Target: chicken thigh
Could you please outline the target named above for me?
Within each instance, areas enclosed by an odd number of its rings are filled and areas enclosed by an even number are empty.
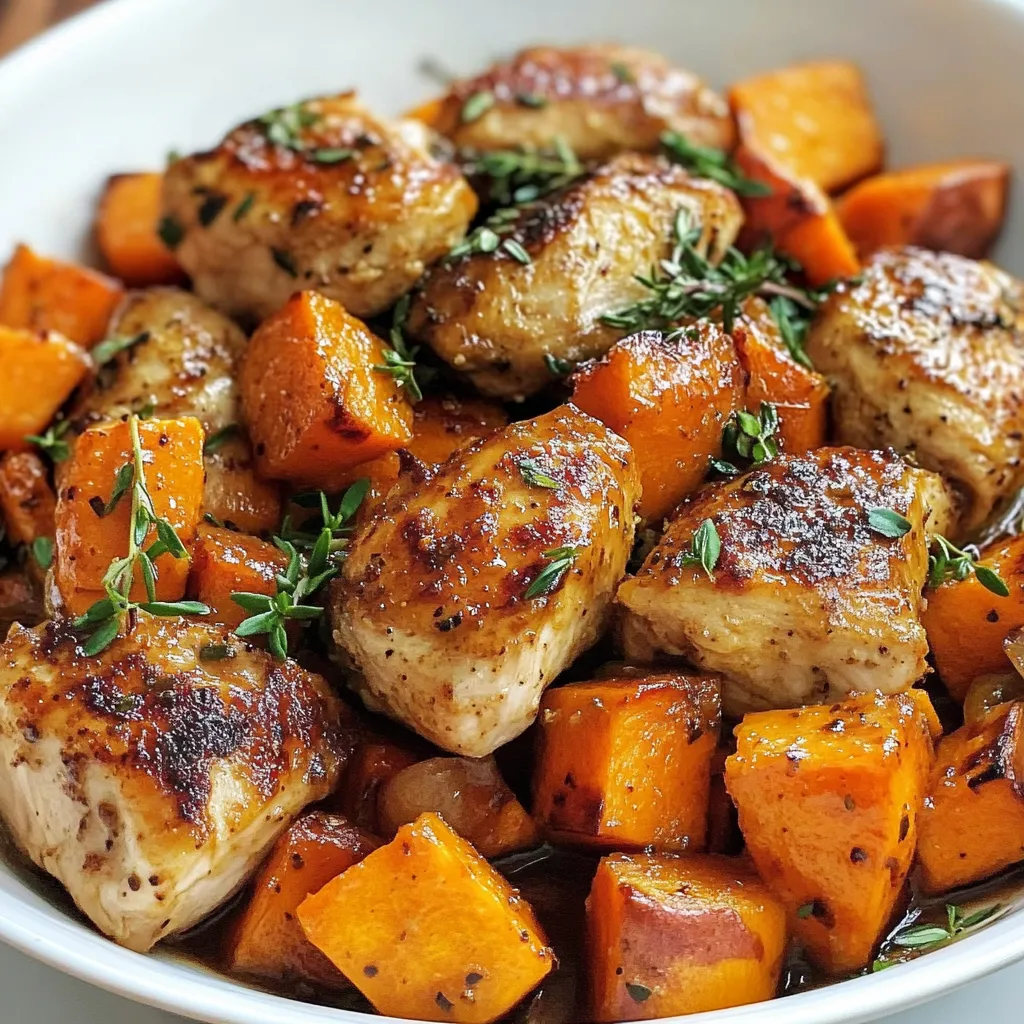
[[[34,862],[61,881],[80,908],[105,935],[138,952],[196,923],[228,898],[255,869],[277,836],[306,804],[328,795],[336,782],[353,741],[351,725],[324,680],[289,662],[281,663],[217,627],[141,614],[136,628],[95,658],[85,656],[66,624],[52,621],[30,630],[15,626],[0,650],[0,813],[15,840]]]
[[[445,750],[482,757],[521,733],[534,719],[543,690],[575,657],[594,643],[607,625],[615,587],[624,572],[634,536],[634,505],[639,496],[638,474],[630,446],[600,423],[569,405],[533,420],[517,423],[454,454],[437,472],[393,489],[381,514],[354,535],[340,581],[335,584],[329,605],[334,639],[357,672],[354,684],[370,707],[387,712]]]

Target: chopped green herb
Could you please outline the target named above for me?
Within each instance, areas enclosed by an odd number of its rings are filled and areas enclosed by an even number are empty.
[[[517,240],[511,238],[507,238],[501,241],[501,249],[508,253],[511,257],[522,264],[527,265],[531,264],[531,258],[528,252]]]
[[[557,489],[560,485],[558,481],[539,466],[535,460],[528,458],[521,458],[517,464],[524,482],[528,485],[550,489]]]
[[[207,437],[204,446],[204,454],[210,454],[214,453],[218,450],[228,441],[241,435],[241,428],[239,424],[235,423],[230,423]]]
[[[462,124],[468,124],[476,121],[495,105],[496,100],[494,94],[487,90],[474,93],[467,98],[462,107],[460,117]]]
[[[552,191],[564,186],[584,173],[585,167],[564,139],[556,137],[549,148],[522,147],[466,154],[463,160],[464,171],[473,178],[482,179],[487,197],[493,203],[503,206],[532,202]]]
[[[738,410],[728,421],[723,431],[722,446],[724,459],[712,459],[712,467],[719,472],[729,476],[735,475],[741,471],[741,467],[757,466],[777,457],[779,452],[777,436],[779,425],[779,419],[776,407],[773,403],[762,402],[757,417],[746,410]]]
[[[31,548],[33,556],[36,562],[41,569],[45,570],[49,568],[53,561],[54,547],[53,541],[50,537],[38,536],[32,543]]]
[[[815,905],[813,901],[800,906],[796,912],[796,916],[800,919],[807,919],[813,916]]]
[[[544,558],[549,560],[549,564],[545,566],[527,588],[524,596],[528,600],[548,595],[558,588],[577,557],[584,548],[580,546],[563,546],[558,548],[547,550],[542,553]]]
[[[633,84],[636,80],[631,70],[625,63],[617,61],[610,64],[610,70],[617,80],[623,84]]]
[[[941,534],[930,534],[930,544],[928,586],[936,587],[949,580],[961,581],[973,572],[978,582],[989,591],[1001,597],[1009,596],[1009,588],[999,574],[989,567],[979,564],[980,553],[976,547],[969,545],[962,549],[955,546]]]
[[[49,426],[42,435],[25,435],[24,440],[38,448],[55,463],[63,462],[70,457],[70,446],[64,438],[71,426],[71,420],[60,420]]]
[[[552,376],[559,377],[563,377],[567,376],[573,372],[575,368],[575,364],[570,361],[561,358],[549,353],[545,353],[544,358],[547,369]]]
[[[403,334],[410,304],[410,296],[407,292],[396,304],[393,310],[390,337],[391,347],[383,350],[384,363],[374,365],[373,370],[390,375],[405,392],[411,402],[416,403],[423,399],[423,394],[416,376],[416,357],[419,351],[419,346],[409,346]]]
[[[184,229],[178,220],[172,216],[166,215],[160,220],[158,228],[158,235],[168,249],[175,250],[184,239],[185,233]]]
[[[275,264],[293,278],[299,276],[293,255],[289,251],[272,246],[271,251],[272,258]]]
[[[654,991],[650,988],[637,982],[627,982],[625,986],[627,992],[631,999],[637,1003],[642,1003],[648,1000]]]
[[[309,110],[304,104],[300,103],[270,111],[259,118],[257,123],[261,126],[266,137],[274,145],[297,152],[304,152],[307,147],[302,135],[302,130],[319,122],[320,114]]]
[[[894,949],[912,950],[919,954],[947,945],[970,931],[1000,915],[1005,909],[998,903],[965,916],[960,907],[946,903],[946,924],[916,924],[900,929],[884,944],[885,948],[882,954],[872,965],[873,973],[884,969],[899,961],[891,955]]]
[[[905,536],[912,528],[911,523],[903,516],[891,508],[875,507],[868,510],[868,524],[871,530],[885,537],[895,539]]]
[[[813,368],[805,349],[806,336],[810,325],[810,310],[805,306],[799,306],[787,297],[775,295],[769,303],[770,310],[779,330],[783,341],[789,353],[796,362],[809,369]]]
[[[144,331],[132,336],[115,335],[101,341],[91,349],[91,355],[97,366],[103,366],[111,361],[121,352],[148,341],[150,337],[150,332]]]
[[[134,464],[130,462],[121,466],[116,474],[110,499],[106,503],[98,496],[89,499],[89,503],[97,517],[104,518],[110,515],[116,508],[133,483],[135,470]]]
[[[334,165],[348,160],[354,157],[357,151],[351,148],[334,147],[336,148],[322,148],[312,151],[311,157],[315,162],[326,165]]]
[[[237,223],[247,214],[254,204],[256,197],[255,192],[249,191],[238,204],[232,214],[232,220]]]
[[[522,106],[533,109],[542,109],[548,105],[548,101],[546,97],[533,93],[521,92],[516,94],[515,99],[516,103]]]
[[[748,178],[738,169],[730,155],[722,150],[699,146],[692,143],[683,135],[674,131],[664,131],[659,138],[666,155],[671,161],[684,167],[696,176],[716,181],[742,197],[757,197],[771,194],[771,188],[761,182]]]
[[[721,552],[721,541],[713,519],[705,519],[694,533],[688,551],[681,552],[678,558],[679,567],[700,566],[713,583],[715,579],[714,574]]]

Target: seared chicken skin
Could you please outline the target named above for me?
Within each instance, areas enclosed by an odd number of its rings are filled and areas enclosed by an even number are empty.
[[[966,503],[960,532],[967,532],[984,522],[1000,499],[1024,484],[1024,286],[991,265],[954,255],[909,248],[881,251],[867,262],[860,283],[838,291],[823,306],[808,337],[808,352],[814,363],[833,383],[832,409],[838,441],[862,447],[892,446],[912,453],[923,466],[942,473],[956,484]]]
[[[514,424],[455,453],[436,473],[394,488],[381,514],[354,535],[340,580],[335,585],[329,605],[334,639],[358,673],[354,683],[370,706],[387,712],[445,750],[476,757],[487,755],[525,730],[535,718],[542,691],[607,628],[615,587],[624,572],[634,536],[634,504],[639,496],[638,475],[629,445],[601,424],[568,405],[535,419]],[[557,559],[543,554],[564,547],[576,550],[562,577],[550,579]],[[551,586],[537,580],[546,571]]]
[[[176,619],[156,619],[142,614],[134,631],[94,658],[85,656],[64,624],[52,621],[31,630],[16,626],[0,649],[0,813],[18,844],[40,866],[63,883],[79,907],[103,933],[137,952],[196,923],[232,894],[259,863],[273,841],[306,804],[326,796],[336,783],[352,741],[338,702],[322,679],[289,662],[281,664],[220,628]]]
[[[171,287],[131,292],[112,322],[111,334],[135,342],[118,353],[101,371],[94,386],[74,410],[74,418],[80,426],[114,420],[151,406],[162,418],[193,416],[200,420],[209,438],[217,437],[205,455],[204,511],[231,525],[254,533],[277,527],[280,517],[281,496],[278,485],[256,477],[255,461],[249,441],[242,429],[237,374],[248,341],[237,325],[188,292]]]
[[[683,504],[636,576],[621,583],[617,597],[622,608],[621,641],[628,660],[645,664],[664,656],[685,658],[697,666],[724,674],[723,707],[733,717],[754,710],[824,703],[854,691],[902,692],[926,674],[928,645],[919,617],[928,561],[926,529],[934,529],[930,506],[938,482],[932,473],[912,468],[894,453],[840,448],[780,457],[728,483],[709,487]],[[711,519],[720,538],[721,552],[711,574],[687,559],[696,531]],[[889,508],[908,520],[912,529],[900,538],[884,537],[869,525],[870,509]]]
[[[526,207],[500,234],[526,251],[530,263],[523,263],[503,246],[491,252],[476,252],[446,261],[430,271],[409,312],[409,334],[429,344],[443,359],[468,376],[483,393],[517,401],[541,389],[552,380],[545,356],[576,362],[603,354],[625,332],[602,323],[602,316],[617,312],[650,293],[635,278],[671,255],[677,214],[686,210],[693,225],[703,228],[696,249],[717,263],[735,239],[743,217],[733,193],[709,180],[691,178],[686,172],[655,157],[625,153],[547,199]]]
[[[612,45],[595,45],[570,48],[543,46],[525,49],[506,62],[498,63],[482,75],[454,83],[435,108],[424,108],[429,123],[461,148],[481,151],[517,147],[544,147],[560,136],[583,160],[604,159],[625,150],[652,151],[658,146],[659,135],[666,130],[676,130],[696,145],[732,149],[734,129],[727,102],[692,73],[672,66],[663,56],[644,50]],[[473,118],[474,104],[487,108]]]
[[[373,116],[351,93],[309,101],[246,123],[232,131],[215,150],[173,162],[166,174],[162,206],[174,232],[182,236],[174,252],[200,296],[230,315],[250,319],[265,318],[300,288],[313,288],[340,302],[353,314],[363,318],[383,311],[412,286],[427,267],[461,239],[477,208],[477,199],[457,167],[431,156],[429,130],[416,121],[389,123]]]

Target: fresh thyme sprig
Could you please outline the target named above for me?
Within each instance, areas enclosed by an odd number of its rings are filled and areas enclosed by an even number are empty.
[[[459,243],[451,249],[446,259],[450,262],[469,255],[493,253],[500,250],[524,265],[531,264],[531,257],[519,241],[509,236],[514,230],[524,207],[511,206],[499,209],[482,224],[477,226]]]
[[[680,568],[695,566],[701,567],[711,581],[715,580],[714,574],[721,552],[721,540],[713,519],[704,519],[693,535],[689,549],[682,552],[677,556],[677,563]]]
[[[114,335],[103,340],[93,347],[90,353],[96,366],[103,366],[114,359],[116,355],[148,340],[151,335],[147,330],[131,336]]]
[[[549,560],[548,563],[526,589],[524,596],[527,600],[549,595],[559,587],[580,553],[584,550],[584,546],[563,546],[542,552],[543,557]]]
[[[961,550],[941,534],[929,534],[929,563],[927,586],[936,587],[949,580],[962,581],[973,572],[978,582],[996,596],[1007,597],[1010,592],[1006,583],[995,570],[978,562],[981,554],[975,545],[967,545]],[[898,538],[906,535],[911,529],[911,523],[903,516],[889,508],[876,507],[868,510],[868,525],[875,532],[887,538]]]
[[[735,476],[741,472],[741,465],[745,468],[762,464],[778,456],[779,452],[778,441],[779,420],[776,405],[763,401],[756,416],[748,411],[740,409],[732,415],[723,430],[722,444],[723,458],[711,460],[712,469],[727,476]]]
[[[552,191],[566,185],[584,173],[585,168],[565,139],[559,136],[552,140],[550,147],[540,148],[523,147],[483,152],[466,152],[461,158],[466,175],[485,180],[485,190],[489,201],[502,206],[532,202]]]
[[[71,421],[64,419],[51,424],[42,435],[29,434],[23,438],[26,442],[34,445],[54,463],[66,461],[70,456],[70,444],[64,439],[71,426]]]
[[[154,561],[165,553],[175,559],[188,557],[186,550],[170,521],[157,515],[146,484],[144,460],[136,415],[131,415],[128,421],[132,447],[132,459],[118,470],[111,500],[102,506],[104,515],[110,514],[127,492],[132,493],[127,555],[112,561],[102,580],[106,596],[95,603],[73,622],[76,629],[89,632],[82,649],[90,657],[109,647],[127,621],[132,622],[139,609],[157,616],[206,615],[210,610],[205,604],[193,601],[162,602],[156,599],[157,568]],[[141,574],[147,598],[144,602],[132,601],[131,594],[136,571]],[[155,530],[156,538],[148,548],[142,547],[151,529]]]
[[[887,950],[872,964],[872,972],[879,972],[901,961],[890,955],[893,948],[911,950],[921,954],[942,947],[957,939],[967,932],[991,920],[1003,912],[1003,906],[997,903],[965,916],[960,907],[946,903],[946,924],[915,924],[897,931],[886,944]]]
[[[323,612],[321,604],[309,603],[339,570],[352,528],[350,522],[368,492],[370,481],[364,478],[353,484],[345,493],[336,512],[331,512],[326,494],[319,492],[320,522],[294,527],[289,516],[285,519],[279,536],[274,537],[274,543],[289,558],[285,572],[276,576],[276,592],[273,596],[250,592],[232,593],[232,600],[250,614],[234,631],[239,637],[267,634],[269,651],[280,661],[288,656],[287,624],[291,621],[307,622],[319,618]]]
[[[696,176],[714,180],[741,196],[750,198],[770,195],[773,191],[768,185],[745,176],[738,168],[729,154],[722,150],[695,145],[680,133],[668,130],[661,133],[660,142],[667,157],[674,163],[681,165]]]
[[[407,292],[396,304],[393,311],[390,338],[391,345],[383,350],[384,364],[374,364],[373,369],[378,372],[387,374],[394,378],[398,386],[403,389],[411,402],[415,404],[423,398],[422,390],[416,376],[416,356],[420,350],[420,346],[409,346],[404,335],[404,329],[410,307],[410,296]]]
[[[742,301],[755,294],[771,297],[784,297],[797,306],[812,310],[818,305],[811,293],[792,284],[788,279],[789,263],[769,248],[758,249],[748,256],[731,247],[718,265],[714,265],[696,249],[702,233],[700,226],[693,224],[689,211],[682,209],[677,212],[673,227],[674,246],[671,256],[645,275],[635,277],[651,294],[630,306],[601,318],[606,325],[631,333],[647,329],[674,330],[681,321],[698,319],[719,313],[725,331],[731,331]]]
[[[304,152],[308,146],[302,136],[302,130],[315,124],[320,120],[320,114],[310,110],[302,102],[288,106],[275,109],[261,116],[257,120],[268,140],[278,146],[297,152]]]

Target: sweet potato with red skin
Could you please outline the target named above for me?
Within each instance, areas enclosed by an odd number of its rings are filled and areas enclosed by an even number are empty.
[[[154,172],[116,174],[108,178],[98,208],[95,226],[97,244],[109,269],[130,287],[142,287],[181,283],[186,276],[169,248],[164,244],[158,232],[161,215],[161,192],[164,175]]]
[[[131,514],[130,488],[110,513],[101,518],[94,507],[109,503],[118,471],[133,459],[129,422],[86,429],[78,438],[71,458],[62,469],[56,512],[56,582],[65,605],[72,614],[80,614],[104,595],[102,579],[113,560],[127,555]],[[137,424],[144,456],[146,482],[156,516],[168,519],[187,551],[193,545],[199,520],[203,485],[203,428],[197,419],[143,420]],[[177,601],[184,595],[189,566],[188,558],[175,559],[166,553],[155,560],[157,570],[156,595],[159,601]],[[145,602],[146,593],[141,574],[136,571],[131,599]],[[155,541],[155,530],[151,527],[142,546],[147,547]]]
[[[254,879],[245,908],[228,933],[225,960],[229,971],[285,982],[299,981],[331,989],[349,989],[350,984],[343,974],[305,937],[296,915],[298,907],[308,895],[317,891],[379,846],[378,840],[340,816],[311,810],[297,819],[277,841]]]
[[[529,906],[517,896],[506,880],[435,814],[423,814],[415,823],[401,827],[392,842],[370,854],[299,905],[298,916],[307,938],[330,958],[381,1014],[421,1020],[482,1024],[503,1016],[540,983],[554,966],[554,956]]]
[[[792,931],[814,961],[829,974],[847,974],[869,964],[894,908],[914,856],[918,822],[933,761],[933,740],[942,731],[925,691],[913,690],[903,694],[863,696],[835,704],[747,714],[735,731],[738,751],[726,761],[726,783],[737,808],[745,843],[763,880],[785,903]]]
[[[539,844],[540,832],[532,819],[501,776],[493,758],[473,759],[457,757],[436,757],[412,764],[383,782],[378,795],[377,818],[382,835],[390,839],[402,825],[410,823],[427,811],[436,812],[484,857],[494,858]]]
[[[206,621],[221,623],[233,629],[251,614],[232,600],[231,595],[238,592],[261,593],[271,597],[277,593],[276,575],[285,571],[289,560],[277,547],[256,537],[200,523],[193,548],[187,588],[189,596],[207,605],[211,611]]]
[[[988,160],[960,160],[951,162],[914,166],[877,175],[859,183],[837,201],[836,210],[845,231],[855,246],[861,259],[886,246],[916,246],[980,259],[987,255],[1001,229],[1005,215],[1010,169],[1006,163]]]
[[[674,673],[569,684],[547,691],[540,710],[537,765],[534,776],[534,813],[547,835],[558,842],[608,849],[653,847],[670,850],[698,850],[704,847],[708,813],[711,761],[717,746],[721,716],[718,678]]]
[[[92,369],[92,361],[83,349],[60,334],[0,326],[0,365],[4,366],[0,380],[0,450],[27,450],[32,446],[25,439],[26,435],[40,434],[74,390]]]
[[[372,734],[361,738],[348,763],[341,784],[328,802],[329,807],[335,807],[350,821],[371,832],[379,835],[383,830],[378,819],[378,805],[380,790],[385,783],[403,770],[423,759],[425,754],[411,742],[405,743]]]
[[[947,736],[939,743],[925,806],[920,817],[918,849],[922,888],[928,893],[939,893],[980,881],[1024,859],[1024,703],[1016,702],[993,708],[981,723],[968,724]]]
[[[40,256],[23,244],[17,247],[0,280],[0,324],[34,331],[57,332],[87,349],[106,337],[111,318],[125,293],[120,283],[96,271],[74,264]]]
[[[283,308],[263,322],[251,338],[239,376],[242,406],[262,475],[328,487],[355,465],[406,445],[411,437],[412,410],[392,375],[373,369],[385,364],[383,343],[339,304],[313,291],[295,294]]]
[[[773,998],[780,977],[787,936],[786,911],[745,859],[705,855],[614,854],[601,860],[587,902],[588,967],[590,990],[590,1019],[599,1022],[652,1019],[737,1006]]]
[[[809,181],[826,193],[836,192],[880,169],[884,158],[884,141],[860,72],[851,62],[834,60],[795,65],[742,80],[731,87],[728,96],[736,120],[741,146],[766,155],[797,177]]]
[[[639,463],[643,493],[637,512],[647,520],[660,520],[704,481],[710,459],[721,454],[722,430],[729,416],[742,402],[743,376],[731,337],[710,321],[701,321],[685,334],[669,341],[659,332],[641,332],[618,342],[600,359],[583,364],[572,377],[574,404],[632,443]]]
[[[747,375],[745,407],[756,415],[763,401],[775,405],[779,419],[778,435],[783,450],[792,453],[800,453],[824,446],[826,438],[829,387],[824,377],[797,362],[787,351],[777,324],[764,300],[753,296],[744,304],[741,317],[736,321],[732,334],[740,362]]]
[[[950,580],[928,591],[922,621],[939,677],[952,696],[962,704],[973,681],[980,676],[1014,671],[1004,649],[1004,642],[1012,631],[1024,625],[1024,535],[986,547],[981,553],[981,562],[998,573],[1007,585],[1011,595],[1002,597],[985,588],[972,573],[962,581]]]

